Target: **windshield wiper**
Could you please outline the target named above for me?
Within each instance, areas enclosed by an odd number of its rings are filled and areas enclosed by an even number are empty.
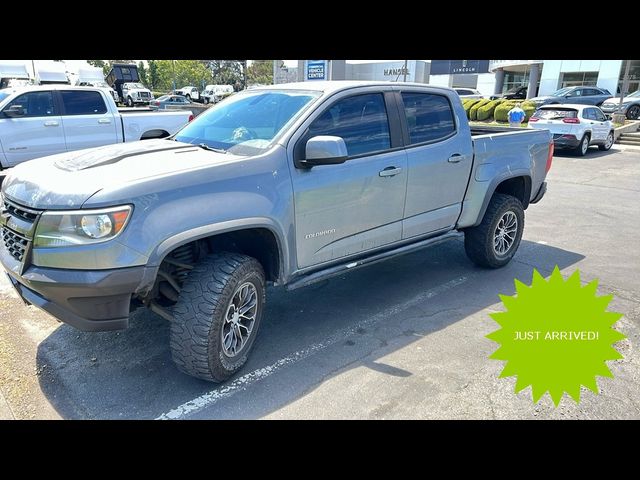
[[[225,151],[227,150],[215,148],[208,145],[204,143],[201,143],[197,145],[204,150],[212,151],[217,153],[221,153],[225,154],[229,152]]]

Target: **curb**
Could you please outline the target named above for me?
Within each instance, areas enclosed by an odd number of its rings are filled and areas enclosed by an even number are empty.
[[[638,131],[638,130],[640,126],[640,121],[631,121],[631,123],[625,125],[614,129],[614,141],[618,139],[621,134],[626,133],[634,132]]]

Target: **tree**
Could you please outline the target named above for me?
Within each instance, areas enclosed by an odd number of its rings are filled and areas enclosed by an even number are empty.
[[[146,86],[148,86],[148,79],[147,70],[142,60],[138,64],[138,74],[141,82]]]
[[[152,90],[157,90],[160,84],[160,79],[158,70],[158,66],[155,60],[148,60],[149,70],[148,78],[149,80],[149,85]]]
[[[209,60],[203,62],[211,72],[214,85],[215,84],[233,85],[235,90],[239,90],[244,88],[244,82],[243,61],[235,60]]]
[[[273,83],[273,60],[254,60],[251,65],[247,69],[247,85],[254,85],[256,84],[265,85]]]

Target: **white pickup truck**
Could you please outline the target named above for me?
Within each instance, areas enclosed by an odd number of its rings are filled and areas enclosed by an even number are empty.
[[[25,161],[54,154],[110,144],[166,137],[174,133],[194,118],[190,111],[139,112],[128,110],[119,110],[107,89],[62,85],[34,86],[0,90],[0,169],[14,166]]]

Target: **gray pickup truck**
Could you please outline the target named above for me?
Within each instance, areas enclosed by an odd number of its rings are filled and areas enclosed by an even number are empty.
[[[59,154],[27,162],[11,170],[2,187],[0,260],[21,298],[80,330],[96,331],[126,328],[131,310],[144,305],[171,322],[170,347],[174,361],[182,372],[207,380],[223,382],[243,366],[254,343],[264,309],[267,284],[298,288],[378,261],[464,235],[466,254],[478,265],[494,268],[508,264],[519,246],[524,226],[524,210],[543,197],[553,152],[552,134],[545,130],[508,129],[484,132],[471,130],[457,94],[451,89],[404,83],[364,82],[310,82],[251,89],[216,105],[169,138],[109,146]]]

